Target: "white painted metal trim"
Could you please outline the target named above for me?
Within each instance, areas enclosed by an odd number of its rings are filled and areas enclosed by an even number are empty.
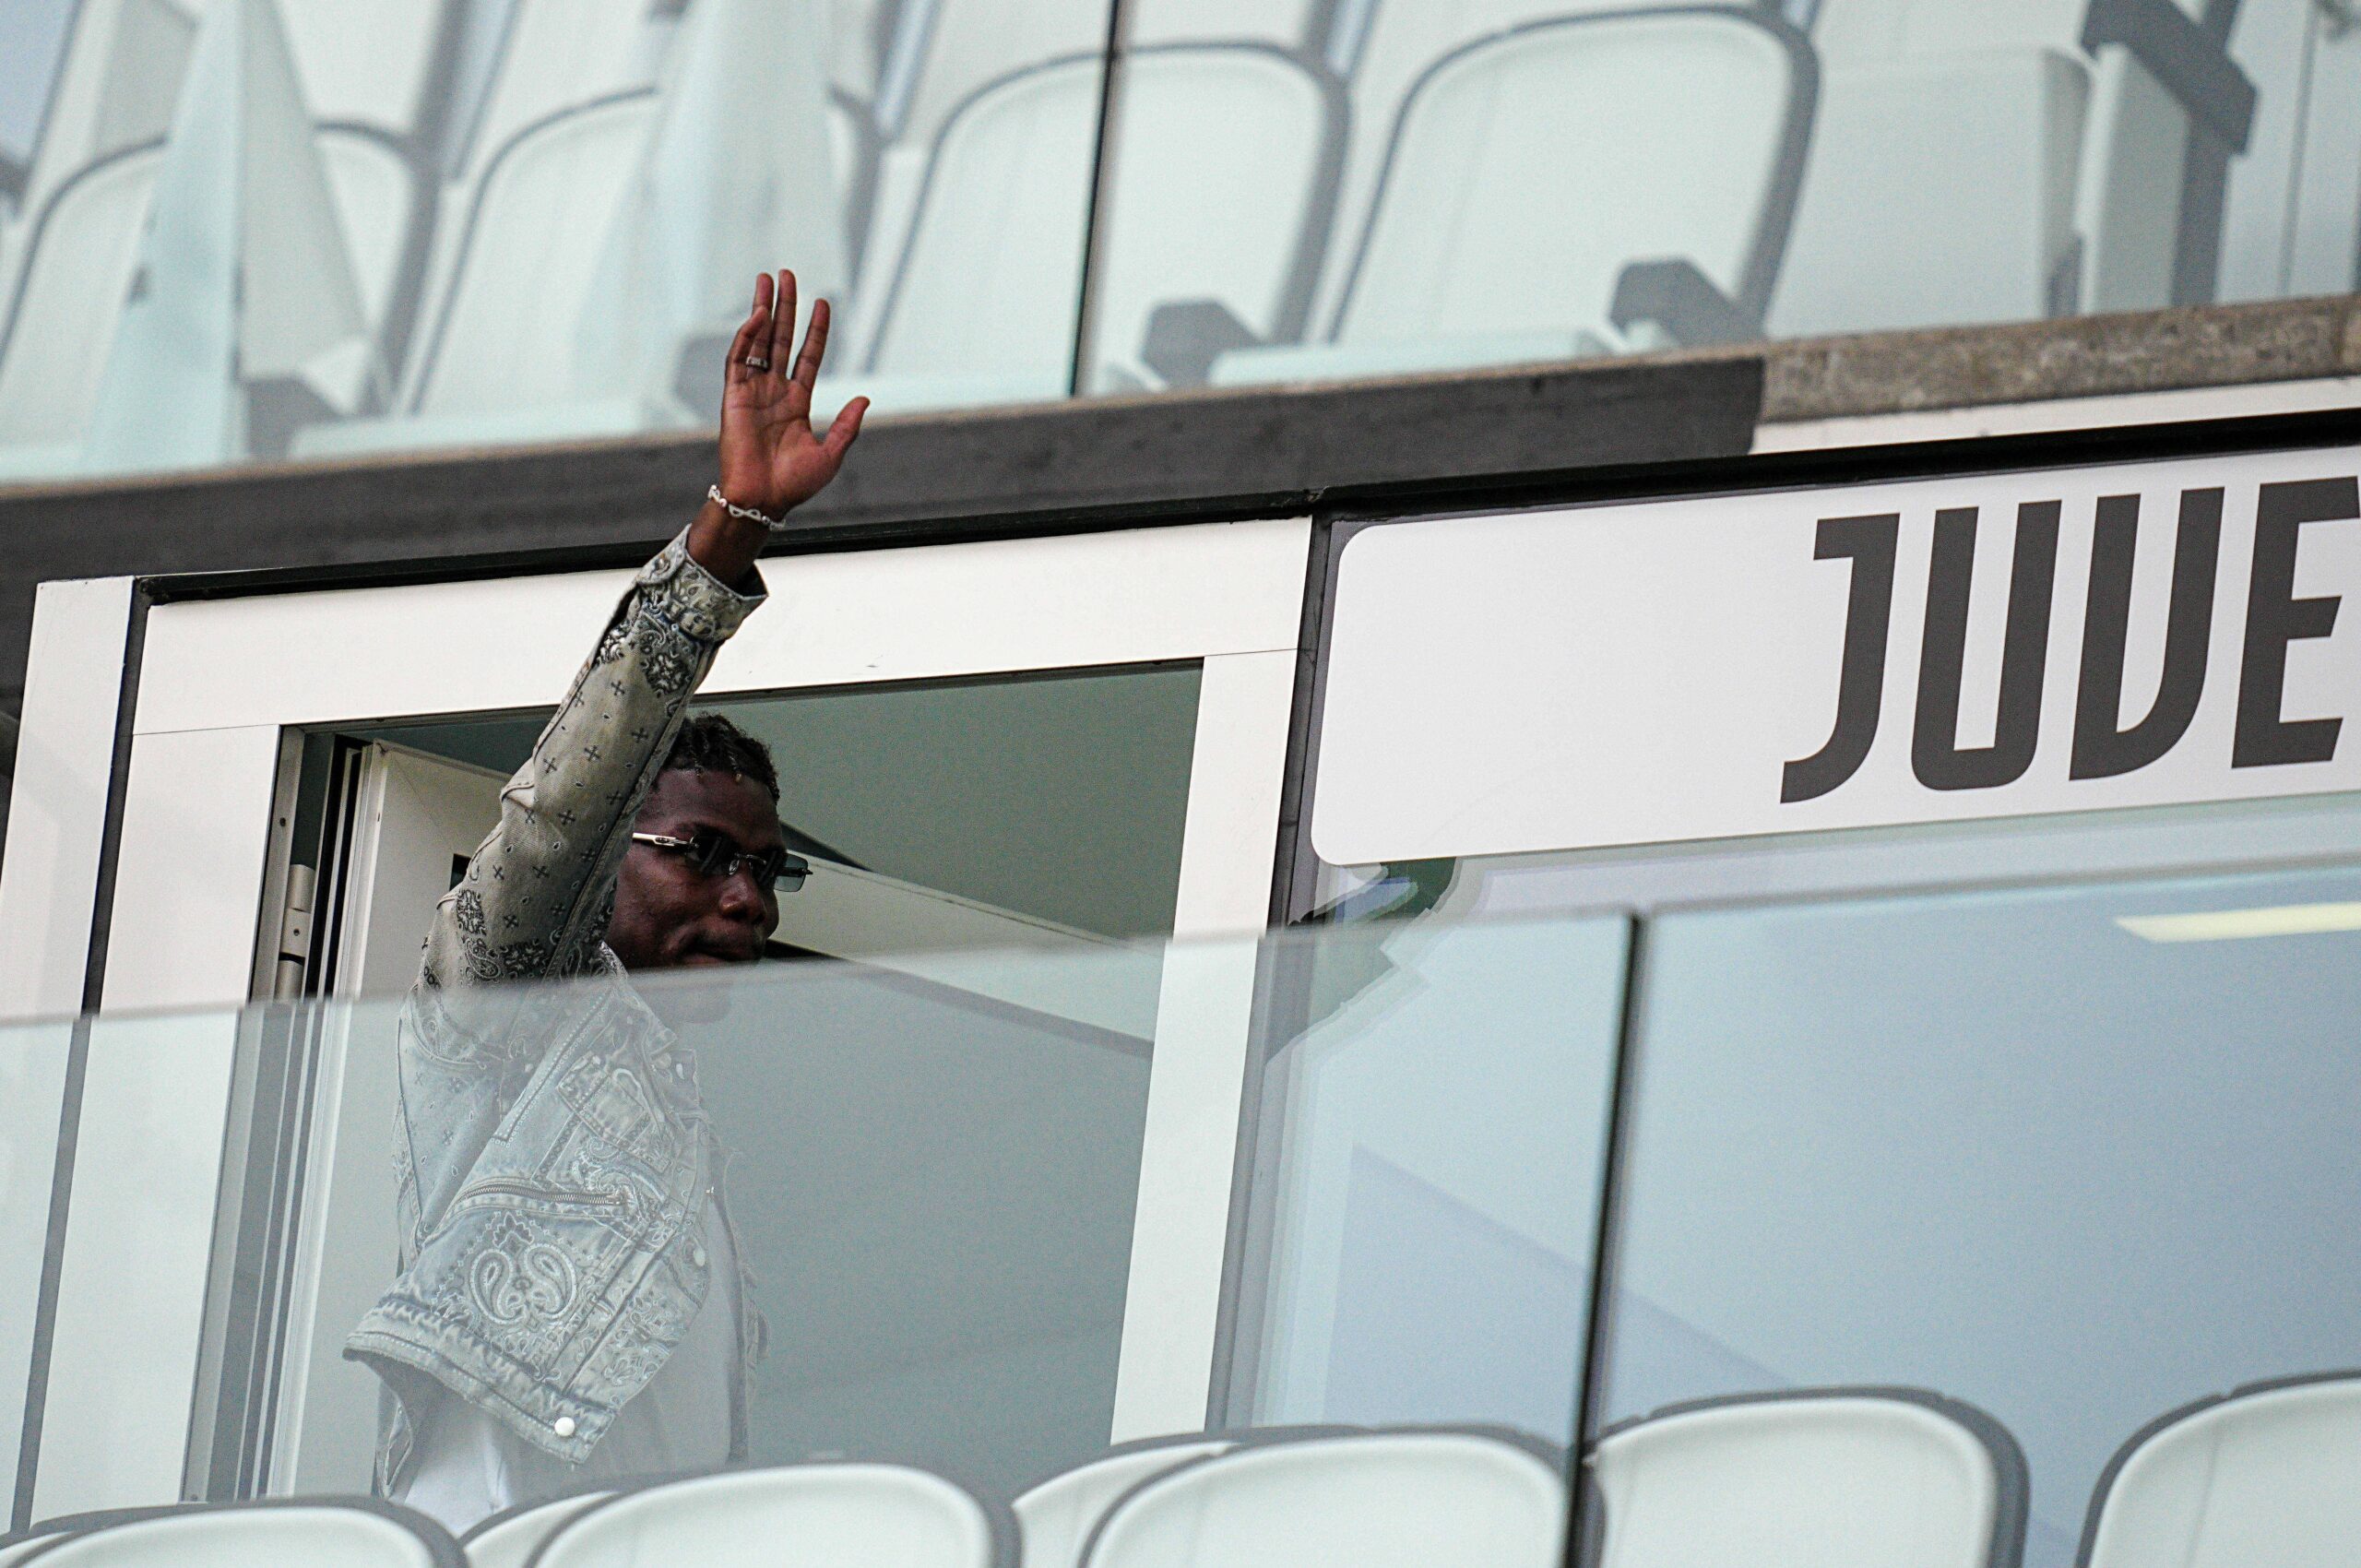
[[[1182,935],[1244,934],[1182,947],[1164,969],[1116,1420],[1116,1433],[1202,1426],[1206,1408],[1254,980],[1252,939],[1268,916],[1310,534],[1305,518],[777,559],[765,566],[775,603],[726,648],[705,691],[717,694],[1182,660],[1204,662],[1176,916]],[[283,727],[547,706],[565,688],[630,576],[604,573],[172,603],[149,611],[126,790],[105,992],[106,1009],[235,1005],[251,989]],[[42,1509],[153,1502],[174,1494],[182,1471],[208,1259],[168,1252],[118,1263],[78,1237],[68,1240],[77,1294],[62,1303],[52,1396],[91,1400],[88,1436],[44,1454]],[[231,1048],[185,1058],[186,1094],[210,1146],[183,1151],[178,1192],[209,1206],[218,1176]],[[105,1301],[146,1302],[165,1324],[150,1348],[190,1372],[174,1382],[145,1363],[107,1364]],[[92,1195],[98,1218],[130,1200]]]
[[[1202,1430],[1207,1419],[1250,1044],[1260,933],[1269,914],[1297,659],[1290,651],[1208,659],[1204,665],[1183,849],[1176,941],[1164,958],[1111,1433],[1112,1440]]]
[[[1296,646],[1310,522],[1287,519],[777,558],[762,564],[773,600],[724,648],[703,689],[707,695],[1184,659]],[[136,724],[141,733],[245,726],[331,723],[551,706],[563,694],[632,577],[629,572],[599,572],[170,603],[149,612]]]
[[[10,789],[5,859],[0,859],[0,1018],[14,1020],[74,1015],[82,1007],[132,602],[133,578],[111,578],[42,583],[36,592],[16,768]]]

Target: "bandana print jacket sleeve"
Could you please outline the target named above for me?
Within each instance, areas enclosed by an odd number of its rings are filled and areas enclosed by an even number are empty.
[[[503,790],[499,822],[439,908],[398,1029],[400,1098],[395,1146],[400,1252],[397,1282],[347,1339],[346,1354],[378,1370],[387,1387],[376,1484],[389,1490],[408,1459],[421,1403],[447,1389],[550,1453],[578,1463],[677,1345],[707,1292],[702,1229],[711,1161],[693,1063],[625,980],[604,939],[633,821],[719,647],[764,599],[758,578],[742,593],[718,582],[689,557],[683,533],[637,575],[527,762]]]

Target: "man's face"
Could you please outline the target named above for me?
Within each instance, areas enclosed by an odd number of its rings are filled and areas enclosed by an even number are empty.
[[[744,963],[757,960],[778,921],[776,888],[757,883],[754,871],[742,865],[726,877],[700,873],[682,852],[634,842],[623,859],[608,942],[626,969],[636,970]],[[686,839],[701,829],[721,833],[743,850],[761,852],[782,846],[782,832],[774,803],[760,786],[730,773],[670,768],[659,774],[637,817],[635,831]]]

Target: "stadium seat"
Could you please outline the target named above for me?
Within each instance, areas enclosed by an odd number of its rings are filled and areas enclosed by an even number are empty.
[[[1014,1568],[1016,1529],[1007,1513],[925,1470],[893,1465],[828,1462],[720,1472],[625,1491],[580,1512],[551,1534],[531,1562],[533,1568]]]
[[[889,376],[942,378],[954,388],[968,378],[990,377],[998,396],[1062,397],[1069,386],[1101,89],[1101,61],[1096,53],[1032,66],[990,85],[953,113],[925,163],[916,165],[900,148],[887,152],[880,172],[880,214],[904,209],[902,185],[915,186],[904,238],[874,231],[858,287],[857,363]],[[905,406],[924,406],[924,384],[914,380]]]
[[[2350,1568],[2361,1548],[2361,1372],[2343,1372],[2250,1386],[2173,1410],[2130,1439],[2109,1462],[2094,1494],[2079,1559],[2080,1568],[2143,1568],[2161,1563],[2188,1568]]]
[[[122,152],[95,163],[57,189],[33,220],[28,241],[30,251],[0,328],[0,477],[71,470],[78,462],[80,445],[97,401],[115,329],[133,277],[161,160],[161,147],[152,144]]]
[[[2028,1503],[2024,1461],[2015,1443],[1996,1421],[1966,1406],[1911,1389],[1814,1390],[1706,1400],[1668,1408],[1604,1432],[1586,1463],[1603,1516],[1586,1534],[1586,1568],[1685,1568],[1698,1563],[1743,1562],[1753,1568],[2013,1568],[2022,1551]]]
[[[2228,159],[2246,144],[2255,89],[2225,49],[2232,8],[2194,0],[2000,0],[1968,7],[1944,0],[1822,0],[1812,30],[1826,71],[1821,127],[1817,131],[1786,279],[1772,315],[1780,333],[1903,327],[2195,303],[2213,297]]]
[[[2087,112],[2089,77],[2082,63],[2056,51],[2030,48],[1929,58],[1908,56],[1827,68],[1793,232],[1769,311],[1769,328],[1782,337],[2037,319],[2063,313],[2079,289],[2080,247],[2074,224],[2072,172]]]
[[[1459,340],[1474,363],[1491,340],[1703,341],[1757,332],[1784,245],[1816,89],[1812,57],[1801,36],[1769,14],[1732,7],[1577,15],[1527,23],[1453,50],[1415,79],[1392,126],[1364,225],[1344,248],[1345,278],[1323,339],[1357,350],[1349,368],[1362,374],[1384,370],[1382,348],[1399,344],[1406,369],[1434,369],[1435,345]],[[1631,269],[1677,267],[1703,309],[1635,315],[1619,306]],[[1252,349],[1219,362],[1214,379],[1231,382],[1305,374],[1317,360],[1294,350],[1274,357],[1272,375],[1257,374]]]
[[[553,1499],[518,1504],[479,1522],[459,1538],[469,1568],[526,1568],[537,1548],[557,1528],[590,1506],[614,1494],[611,1489],[599,1489]]]
[[[1183,302],[1210,302],[1251,340],[1290,342],[1301,337],[1333,215],[1346,124],[1342,88],[1283,51],[1258,43],[1164,45],[1134,49],[1121,65],[1111,180],[1102,197],[1094,314],[1094,387],[1109,379],[1107,372],[1177,386],[1202,382],[1223,343],[1149,343],[1158,307]]]
[[[993,81],[952,111],[930,156],[904,146],[886,152],[879,172],[879,220],[855,295],[854,350],[881,409],[1062,397],[1070,380],[1104,78],[1095,52],[1041,63]],[[1329,160],[1342,136],[1342,105],[1334,89],[1281,51],[1256,44],[1186,44],[1138,49],[1128,57],[1121,99],[1122,133],[1100,232],[1109,244],[1099,269],[1098,350],[1089,376],[1094,386],[1143,385],[1143,352],[1155,307],[1171,300],[1213,299],[1249,338],[1282,329],[1291,337],[1308,303],[1308,262],[1325,230]],[[1209,209],[1231,215],[1222,225],[1202,222]]]
[[[239,1503],[190,1505],[134,1515],[52,1538],[20,1561],[51,1568],[256,1568],[257,1564],[332,1564],[336,1568],[467,1568],[458,1545],[437,1523],[410,1510],[364,1498],[287,1498]]]
[[[420,176],[401,145],[384,133],[363,126],[323,126],[314,134],[325,174],[343,230],[364,313],[373,333],[382,334],[404,282],[413,227],[418,218]]]
[[[1353,1434],[1361,1429],[1332,1425],[1278,1425],[1223,1431],[1166,1435],[1120,1443],[1093,1459],[1049,1477],[1020,1493],[1011,1505],[1020,1528],[1023,1568],[1075,1568],[1093,1527],[1115,1503],[1140,1482],[1198,1458],[1250,1445],[1295,1442]]]
[[[1562,1462],[1542,1445],[1510,1433],[1469,1429],[1398,1430],[1245,1446],[1191,1461],[1140,1482],[1109,1509],[1092,1534],[1081,1559],[1084,1568],[1550,1568],[1560,1562],[1568,1506]]]
[[[25,1530],[0,1535],[0,1568],[14,1568],[35,1551],[51,1543],[87,1529],[174,1511],[187,1505],[169,1504],[156,1507],[113,1510],[62,1515],[39,1522]]]
[[[312,426],[299,434],[294,450],[301,456],[325,456],[424,445],[624,434],[655,422],[635,400],[619,400],[575,352],[582,314],[605,249],[602,243],[630,182],[655,111],[655,94],[643,89],[559,113],[520,133],[491,165],[464,218],[442,282],[431,291],[398,416]]]
[[[1236,1445],[1233,1438],[1207,1433],[1150,1439],[1119,1445],[1097,1458],[1052,1476],[1020,1493],[1011,1504],[1020,1530],[1022,1568],[1074,1568],[1093,1527],[1115,1502],[1142,1481],[1199,1457],[1224,1452]]]

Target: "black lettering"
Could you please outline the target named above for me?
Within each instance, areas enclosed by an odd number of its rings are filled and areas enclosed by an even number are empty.
[[[2140,507],[2138,495],[2102,496],[2097,505],[2070,777],[2075,779],[2117,776],[2137,770],[2164,756],[2186,734],[2200,704],[2207,671],[2225,493],[2216,487],[2187,491],[2181,496],[2159,691],[2149,713],[2128,730],[2118,730]]]
[[[1829,741],[1813,755],[1784,764],[1781,798],[1783,803],[1809,800],[1829,793],[1851,778],[1868,755],[1879,726],[1894,582],[1899,523],[1898,513],[1821,519],[1818,526],[1814,560],[1850,558],[1853,563],[1845,634],[1842,647],[1835,722]]]
[[[2029,767],[2037,743],[2061,502],[2026,502],[2019,507],[1994,742],[1989,747],[1962,749],[1957,744],[1957,730],[1977,519],[1975,507],[1943,509],[1937,514],[1917,690],[1917,708],[1912,752],[1913,772],[1929,789],[1951,790],[1994,788],[2018,779]]]
[[[2293,588],[2300,527],[2308,523],[2361,517],[2361,487],[2349,478],[2264,484],[2260,491],[2232,763],[2238,767],[2325,761],[2333,758],[2342,719],[2336,717],[2287,721],[2282,715],[2288,644],[2295,640],[2325,637],[2332,632],[2342,596],[2294,598]]]

